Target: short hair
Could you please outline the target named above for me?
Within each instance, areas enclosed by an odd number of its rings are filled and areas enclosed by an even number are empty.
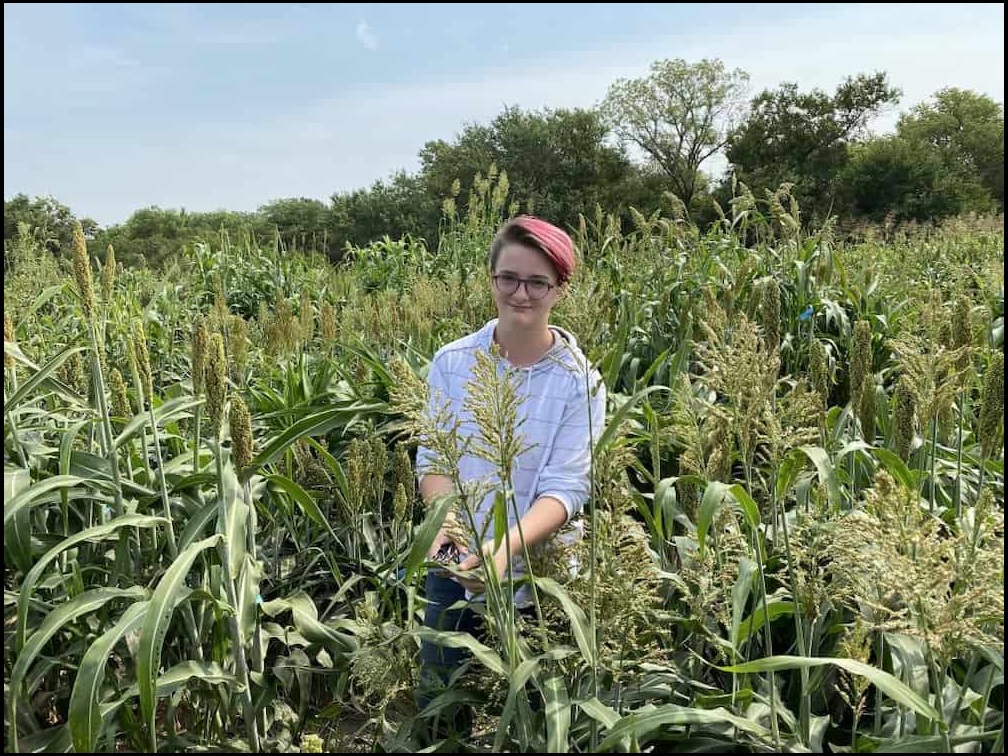
[[[491,243],[489,255],[489,264],[491,271],[495,270],[502,249],[509,244],[523,244],[540,250],[548,259],[556,272],[559,283],[563,283],[570,279],[576,263],[576,255],[572,240],[566,232],[545,220],[529,215],[520,215],[503,224],[496,233]]]

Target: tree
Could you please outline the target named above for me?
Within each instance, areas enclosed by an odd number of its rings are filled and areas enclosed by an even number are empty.
[[[103,253],[110,244],[114,247],[117,260],[126,265],[145,265],[157,268],[176,258],[188,244],[201,241],[220,247],[223,233],[236,242],[249,238],[253,243],[264,238],[272,239],[272,230],[254,214],[229,211],[219,211],[207,213],[191,213],[183,209],[162,209],[156,205],[135,211],[124,223],[113,226],[98,233],[92,246]]]
[[[376,181],[370,188],[331,195],[332,237],[330,259],[334,263],[342,260],[346,244],[361,246],[385,237],[398,241],[407,235],[424,240],[431,248],[437,240],[440,216],[440,201],[425,191],[420,177],[399,171],[388,181]]]
[[[852,146],[848,160],[839,183],[841,187],[838,206],[845,215],[877,222],[891,218],[897,221],[911,220],[922,221],[946,214],[949,209],[943,205],[943,196],[937,191],[941,175],[940,166],[931,154],[920,154],[907,140],[894,135],[889,135]]]
[[[33,236],[39,243],[42,248],[56,255],[70,255],[75,217],[70,208],[51,197],[37,197],[33,199],[20,192],[9,201],[5,201],[4,224],[4,239],[5,243],[20,239],[23,230]],[[79,221],[87,238],[92,238],[98,229],[97,223],[88,217]]]
[[[289,250],[308,251],[319,251],[331,255],[334,251],[329,244],[332,224],[332,211],[323,201],[307,198],[278,199],[258,208],[258,213],[263,221],[273,227],[280,242]]]
[[[1003,184],[1004,146],[1002,107],[985,96],[961,90],[945,89],[935,94],[934,103],[922,103],[900,118],[895,134],[853,146],[841,180],[845,199],[844,208],[854,215],[877,221],[889,217],[895,220],[929,221],[971,212],[1004,212]]]
[[[1003,106],[985,95],[955,88],[944,88],[935,94],[933,103],[923,102],[901,117],[897,125],[897,134],[914,148],[934,154],[958,186],[963,205],[978,203],[990,209],[992,199],[999,211],[1004,212],[1004,121]],[[983,210],[975,205],[966,209]]]
[[[605,144],[607,128],[596,111],[580,109],[545,110],[538,113],[523,113],[516,108],[505,110],[494,122],[494,137],[499,150],[499,165],[508,174],[512,197],[529,210],[562,225],[576,226],[579,213],[591,214],[597,205],[610,203],[612,189],[625,183],[632,170],[629,159],[620,151]]]
[[[819,90],[804,94],[799,92],[796,83],[783,83],[776,91],[766,90],[753,99],[749,117],[729,135],[726,154],[736,179],[744,183],[759,197],[763,191],[776,191],[784,182],[793,184],[792,193],[806,217],[820,221],[835,210],[838,178],[847,160],[849,145],[866,135],[867,123],[884,105],[897,102],[901,92],[889,85],[885,72],[846,78],[832,97]]]
[[[608,125],[623,143],[631,143],[644,152],[671,180],[674,192],[689,208],[704,179],[700,172],[701,165],[724,149],[728,134],[745,111],[744,99],[749,75],[740,69],[728,72],[721,61],[705,59],[693,66],[680,59],[658,61],[651,64],[649,77],[631,80],[620,79],[611,85],[599,109]]]
[[[463,187],[471,187],[476,174],[485,174],[490,165],[500,165],[501,156],[499,148],[495,143],[493,127],[470,123],[464,127],[454,143],[442,139],[429,141],[423,145],[419,153],[420,170],[419,177],[425,192],[441,201],[454,195],[453,187],[456,181]]]
[[[427,143],[420,154],[422,179],[425,191],[432,196],[443,198],[454,195],[453,186],[470,187],[476,174],[486,174],[491,165],[508,176],[510,199],[517,203],[521,210],[538,214],[561,226],[575,227],[580,213],[592,215],[597,205],[610,212],[618,212],[644,199],[639,172],[622,149],[606,144],[608,128],[598,111],[590,109],[547,109],[527,113],[517,107],[508,107],[489,126],[473,125],[465,128],[454,145],[442,140]],[[661,191],[654,191],[646,200],[649,204],[657,201]]]

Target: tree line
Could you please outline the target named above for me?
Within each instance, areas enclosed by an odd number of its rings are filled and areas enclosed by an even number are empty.
[[[120,262],[160,266],[189,244],[225,233],[235,238],[323,253],[336,264],[351,248],[410,235],[436,247],[447,203],[463,211],[468,200],[463,190],[492,169],[506,176],[509,195],[521,211],[537,213],[560,225],[575,226],[579,215],[601,211],[629,220],[630,209],[671,212],[703,227],[719,218],[743,183],[758,198],[788,184],[806,223],[820,223],[833,216],[851,229],[865,223],[935,222],[966,213],[1004,213],[1004,104],[968,90],[947,87],[900,115],[893,134],[873,135],[868,123],[898,103],[902,94],[882,72],[848,77],[831,94],[818,90],[803,92],[790,82],[747,98],[748,73],[711,58],[692,64],[678,58],[653,62],[646,77],[616,80],[595,108],[525,110],[507,106],[489,125],[465,125],[453,140],[431,140],[421,147],[417,173],[401,171],[366,188],[333,194],[327,202],[309,198],[278,199],[250,213],[223,211],[201,213],[155,207],[141,208],[123,223],[103,229],[91,219],[79,219],[95,255],[112,245]],[[74,212],[54,198],[17,195],[5,203],[4,229],[5,251],[9,241],[29,234],[54,254],[69,256]]]

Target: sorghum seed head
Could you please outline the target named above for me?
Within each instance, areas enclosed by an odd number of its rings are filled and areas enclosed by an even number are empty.
[[[4,341],[12,343],[16,341],[14,328],[12,319],[9,313],[5,311],[4,314]],[[5,354],[5,366],[9,368],[13,368],[15,363],[13,358]]]
[[[200,316],[197,320],[194,328],[192,346],[191,364],[193,392],[194,396],[199,397],[203,389],[206,358],[209,340],[209,332],[205,318]]]
[[[1003,440],[1004,400],[1004,353],[996,350],[985,372],[981,395],[981,404],[979,418],[978,438],[984,455],[989,458],[996,456],[1001,449]]]
[[[85,318],[90,322],[94,316],[96,307],[91,266],[83,230],[79,221],[74,221],[72,235],[73,239],[72,248],[74,274],[78,289]]]
[[[849,375],[851,400],[855,410],[860,403],[861,394],[869,383],[873,371],[871,339],[871,327],[869,322],[865,320],[857,320],[854,325],[850,356]]]
[[[893,431],[893,447],[896,454],[904,461],[908,461],[914,436],[914,423],[916,408],[916,399],[910,381],[906,376],[901,376],[894,390],[892,423]]]
[[[147,401],[153,402],[153,384],[152,371],[144,325],[141,320],[133,320],[132,327],[133,345],[137,362],[137,366],[143,386]]]
[[[111,300],[112,294],[114,287],[116,268],[116,260],[113,246],[110,244],[107,248],[106,256],[102,270],[101,281],[103,302],[107,306]]]
[[[241,396],[236,394],[231,398],[230,411],[230,430],[232,445],[232,457],[235,467],[239,469],[243,468],[251,463],[253,451],[253,442],[250,411]]]
[[[226,398],[226,358],[223,337],[220,333],[214,332],[209,338],[207,359],[205,369],[205,383],[207,398],[207,415],[211,430],[215,438],[220,432]]]

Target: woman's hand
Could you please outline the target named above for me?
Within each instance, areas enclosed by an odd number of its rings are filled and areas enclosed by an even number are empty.
[[[469,548],[466,543],[465,532],[455,518],[454,513],[449,513],[431,544],[426,555],[428,560],[435,560],[438,554],[445,548],[451,546],[464,555],[469,554]]]
[[[426,555],[428,560],[434,560],[437,554],[448,544],[453,542],[449,535],[444,527],[442,527],[431,544]]]
[[[483,544],[481,551],[466,554],[457,567],[459,572],[470,572],[476,570],[481,564],[485,564],[487,569],[494,569],[499,582],[505,576],[509,560],[507,554],[505,542],[502,541],[499,548],[495,551],[493,541],[488,541]],[[465,577],[456,574],[456,580],[472,593],[482,593],[485,589],[484,579],[475,576]]]

